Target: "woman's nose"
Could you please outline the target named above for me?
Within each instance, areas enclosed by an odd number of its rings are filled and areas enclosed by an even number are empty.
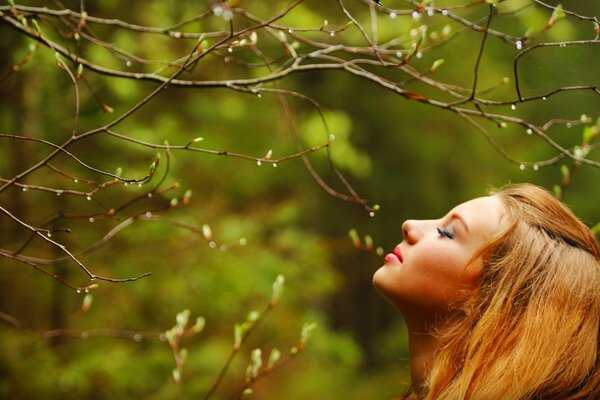
[[[402,225],[402,229],[403,237],[404,241],[408,244],[412,244],[416,243],[417,239],[415,228],[417,221],[413,220],[406,220]]]
[[[419,241],[428,230],[432,230],[436,223],[436,221],[432,220],[406,220],[402,225],[402,229],[404,241],[408,244],[414,244]]]

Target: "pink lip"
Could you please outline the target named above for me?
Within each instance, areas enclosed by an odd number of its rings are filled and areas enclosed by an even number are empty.
[[[400,258],[395,254],[394,253],[390,253],[386,255],[384,259],[386,263],[395,264],[401,264]]]
[[[393,253],[398,259],[401,263],[403,262],[403,258],[400,249],[400,245],[399,245],[394,249]]]

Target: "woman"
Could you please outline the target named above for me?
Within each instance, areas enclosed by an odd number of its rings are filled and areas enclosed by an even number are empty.
[[[408,328],[412,385],[406,398],[491,400],[502,399],[600,399],[599,331],[600,327],[600,251],[592,233],[574,214],[545,190],[530,184],[521,184],[506,188],[487,197],[478,198],[459,205],[439,220],[409,220],[403,223],[403,241],[385,259],[385,264],[373,276],[374,286],[404,315]]]

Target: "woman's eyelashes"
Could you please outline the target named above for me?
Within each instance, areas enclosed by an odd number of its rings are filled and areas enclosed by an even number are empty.
[[[445,237],[450,239],[454,239],[455,235],[456,235],[454,230],[452,227],[448,227],[444,228],[436,227],[437,231],[441,237]]]

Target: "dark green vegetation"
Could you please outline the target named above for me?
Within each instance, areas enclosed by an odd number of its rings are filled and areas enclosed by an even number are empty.
[[[600,221],[600,169],[584,162],[597,163],[600,51],[593,21],[580,16],[599,16],[600,6],[587,2],[565,6],[579,15],[569,15],[529,0],[500,1],[484,36],[491,7],[484,2],[461,8],[458,1],[423,2],[387,0],[380,9],[365,1],[304,0],[280,20],[262,27],[242,10],[266,21],[293,3],[276,0],[227,2],[146,0],[125,2],[23,2],[13,9],[8,2],[1,6],[0,47],[0,205],[16,219],[43,230],[18,253],[33,231],[3,212],[0,217],[0,398],[172,399],[205,397],[234,347],[234,325],[244,322],[252,310],[262,311],[271,299],[273,282],[280,273],[286,278],[282,298],[247,338],[212,398],[235,398],[243,385],[252,350],[261,347],[265,372],[272,347],[281,350],[283,362],[298,343],[304,323],[316,322],[317,328],[303,352],[251,386],[257,399],[391,399],[407,384],[404,327],[398,314],[372,289],[371,276],[382,260],[375,252],[355,248],[347,233],[354,228],[388,251],[401,240],[401,222],[407,218],[437,218],[454,205],[508,182],[530,181],[552,189],[557,184],[564,199],[591,226]],[[302,148],[330,143],[331,160],[366,203],[362,205],[332,197],[318,185],[297,153]],[[86,164],[114,176],[91,171],[63,152],[13,185],[6,182],[52,153],[52,146],[13,136],[42,139],[60,145],[75,137],[111,123],[137,105],[141,106],[116,125],[70,142],[66,150]],[[200,315],[207,321],[202,332],[170,341],[185,352],[174,355],[164,333],[173,327],[177,313],[191,309],[189,328]],[[134,72],[198,82],[217,81],[213,87],[185,88],[172,83],[142,105],[141,101],[161,83],[115,76]],[[92,281],[74,261],[45,264],[40,261],[65,257],[61,248],[43,241],[49,237],[66,246],[91,273],[110,278],[131,278],[150,271],[150,276],[131,282]],[[318,175],[335,190],[348,195],[322,148],[307,155]],[[153,148],[119,138],[116,134],[161,146],[184,146],[249,155],[250,159],[174,149]],[[259,84],[230,80],[263,78],[309,53],[300,65],[314,65]],[[175,27],[159,34],[93,21],[91,17],[119,20],[145,27]],[[519,102],[513,69],[518,52],[547,41],[554,44],[525,52],[518,62],[520,90],[524,102]],[[74,10],[60,18],[24,5]],[[314,51],[342,43],[347,46],[318,55]],[[375,52],[356,24],[381,47]],[[459,115],[466,109],[481,130]],[[236,37],[228,38],[230,10]],[[78,84],[79,112],[73,84],[66,68]],[[369,60],[336,68],[332,67],[353,59]],[[320,109],[291,91],[307,96],[320,104]],[[372,219],[368,214],[375,203],[382,207]],[[57,275],[59,279],[37,272],[32,265]],[[274,166],[272,161],[288,155],[297,155]],[[99,66],[118,72],[105,74],[94,71]],[[90,290],[78,293],[60,282]],[[78,54],[90,63],[79,69]],[[554,92],[573,85],[586,88]],[[97,242],[101,247],[78,255]],[[375,37],[371,16],[378,20]],[[475,76],[478,91],[471,97]],[[100,182],[111,183],[95,191]]]

